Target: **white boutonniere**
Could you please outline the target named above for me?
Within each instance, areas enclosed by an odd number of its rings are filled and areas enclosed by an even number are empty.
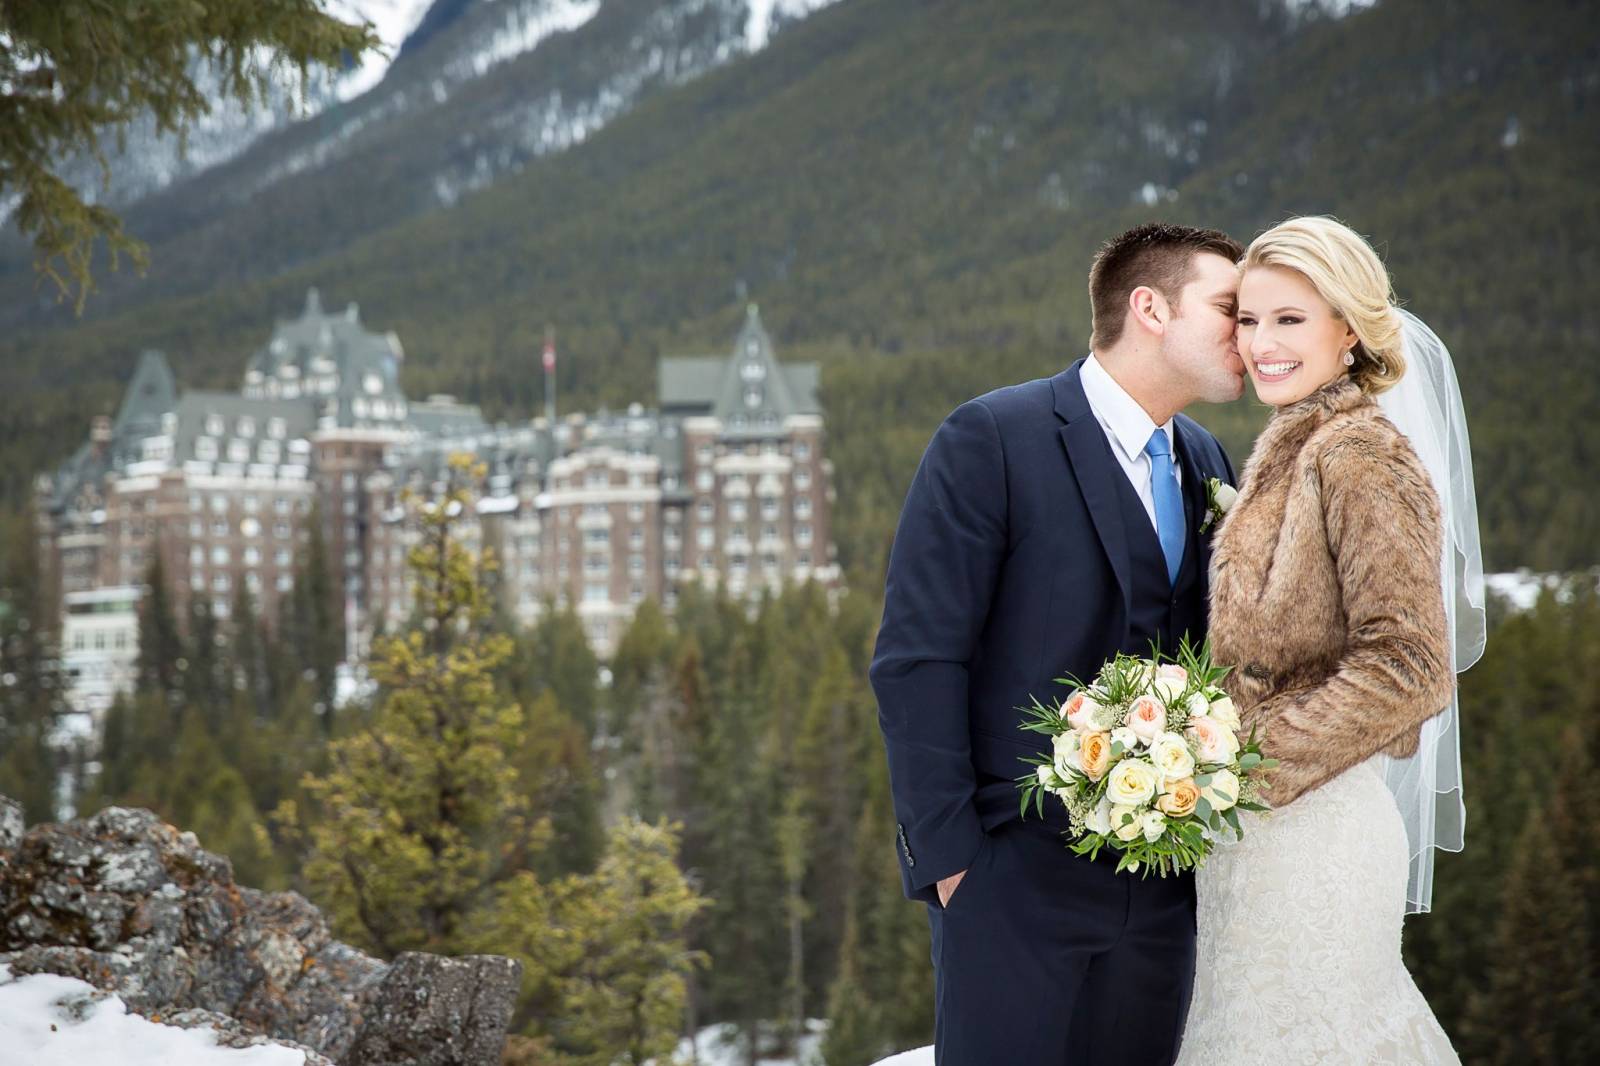
[[[1208,477],[1206,481],[1207,507],[1206,515],[1199,529],[1200,534],[1206,533],[1230,511],[1237,499],[1238,493],[1234,487],[1215,477]]]

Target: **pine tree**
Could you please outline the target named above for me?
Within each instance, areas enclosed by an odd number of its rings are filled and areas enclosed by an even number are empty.
[[[163,6],[158,18],[142,5],[109,5],[88,0],[9,0],[0,11],[0,83],[6,86],[7,107],[0,114],[0,191],[18,196],[17,223],[34,240],[38,269],[54,281],[63,295],[76,285],[79,311],[92,287],[91,264],[96,241],[104,238],[113,256],[128,254],[142,267],[146,257],[142,244],[124,233],[118,217],[104,206],[88,203],[54,172],[60,161],[79,151],[89,151],[109,173],[101,138],[122,136],[137,117],[151,115],[160,134],[183,136],[220,98],[254,105],[274,77],[298,69],[303,82],[310,64],[338,66],[380,44],[371,27],[345,24],[323,12],[317,0],[207,0]],[[196,82],[197,56],[218,76],[215,87]]]
[[[305,778],[306,879],[341,935],[387,956],[403,950],[460,951],[466,942],[468,921],[489,902],[493,885],[527,869],[548,828],[534,819],[518,787],[515,760],[525,716],[497,694],[494,673],[512,651],[507,637],[483,633],[490,603],[478,578],[478,560],[454,535],[461,514],[470,512],[471,496],[459,483],[476,483],[484,473],[463,456],[450,461],[457,487],[419,508],[424,537],[411,554],[423,621],[422,628],[382,642],[371,670],[383,693],[370,723],[330,745],[328,773]],[[281,811],[285,823],[294,824],[299,813],[292,804]]]
[[[706,903],[688,883],[678,866],[676,832],[664,823],[653,825],[626,819],[612,831],[604,858],[592,876],[571,876],[544,889],[529,875],[508,886],[501,916],[519,919],[513,925],[501,925],[486,943],[525,957],[533,970],[549,974],[546,1011],[530,1018],[535,1032],[549,1037],[554,1050],[550,1062],[570,1066],[640,1065],[669,1058],[681,1032],[689,974],[704,963],[704,956],[686,945],[685,928]],[[543,917],[543,924],[529,924],[528,917]],[[518,896],[534,898],[518,906]]]
[[[21,803],[28,818],[35,821],[56,819],[56,791],[60,760],[50,741],[58,722],[67,710],[64,683],[52,635],[46,623],[45,595],[39,577],[31,515],[26,514],[7,520],[0,530],[0,792]]]
[[[1500,1064],[1561,1064],[1593,1061],[1600,1053],[1600,1026],[1592,1009],[1600,988],[1594,941],[1597,879],[1593,860],[1600,840],[1591,815],[1600,800],[1588,739],[1574,728],[1565,735],[1560,772],[1551,783],[1549,799],[1527,820],[1504,880],[1495,935],[1495,963],[1480,994],[1474,998],[1463,1026],[1473,1061]]]

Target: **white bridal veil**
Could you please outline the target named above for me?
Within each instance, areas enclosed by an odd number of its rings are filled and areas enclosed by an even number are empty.
[[[1406,371],[1398,385],[1377,397],[1382,410],[1410,441],[1431,478],[1441,502],[1443,518],[1443,550],[1440,563],[1453,671],[1460,674],[1480,658],[1486,640],[1485,595],[1474,483],[1465,414],[1451,356],[1442,341],[1416,316],[1401,310]],[[1396,798],[1411,844],[1406,913],[1427,912],[1431,906],[1435,849],[1459,851],[1463,848],[1465,811],[1462,795],[1459,700],[1453,696],[1448,706],[1424,724],[1418,753],[1407,759],[1380,757],[1385,781]]]

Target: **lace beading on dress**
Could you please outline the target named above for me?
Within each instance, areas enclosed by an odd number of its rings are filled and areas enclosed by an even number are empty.
[[[1404,965],[1400,951],[1409,848],[1397,808],[1376,767],[1368,761],[1268,815],[1243,814],[1245,839],[1221,844],[1197,875],[1197,974],[1179,1066],[1302,1066],[1402,1064],[1409,1066],[1459,1065],[1458,1057]]]

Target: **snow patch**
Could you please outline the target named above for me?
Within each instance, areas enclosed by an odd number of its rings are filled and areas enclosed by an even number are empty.
[[[238,1049],[218,1046],[213,1029],[184,1029],[163,1025],[129,1012],[120,998],[100,992],[85,982],[45,973],[13,978],[9,965],[0,966],[0,1061],[39,1066],[305,1066],[305,1054],[273,1043]]]

